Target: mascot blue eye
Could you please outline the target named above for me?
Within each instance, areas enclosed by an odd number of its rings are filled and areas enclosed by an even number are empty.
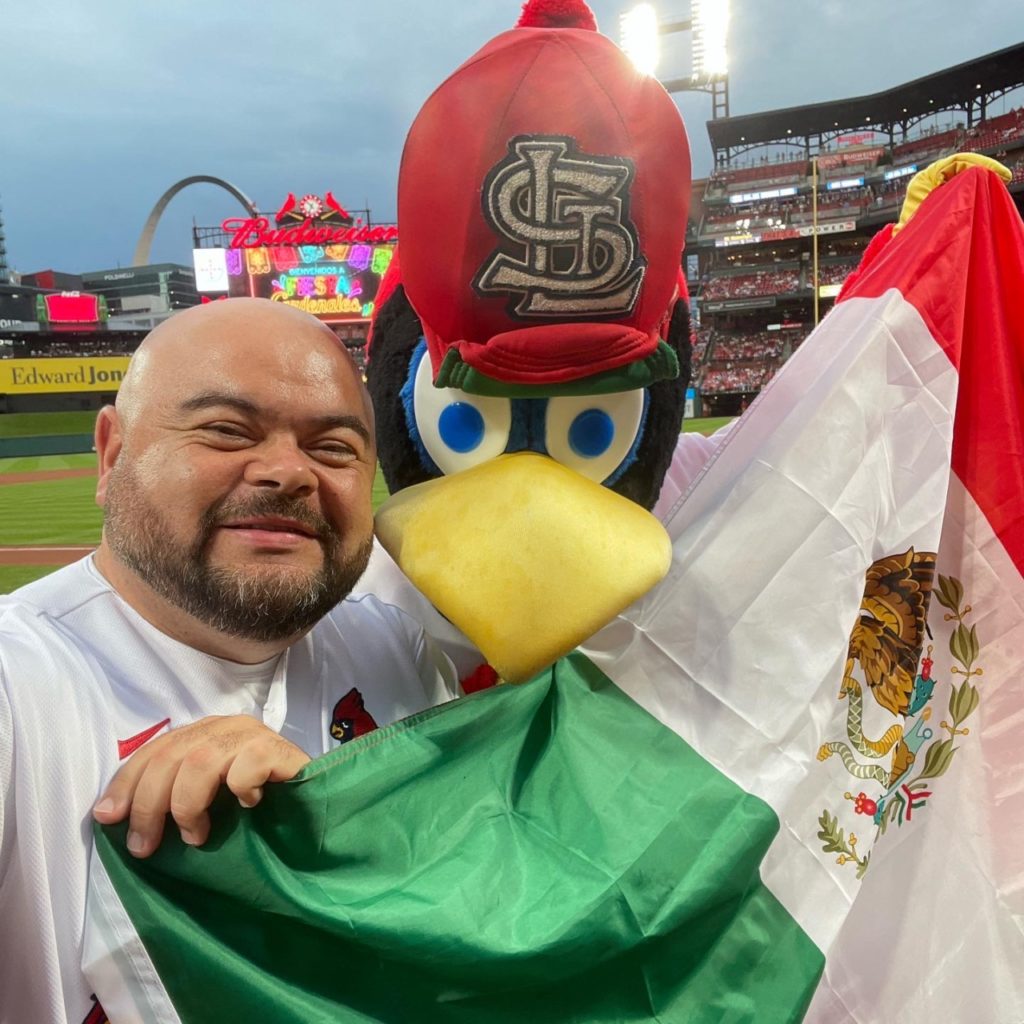
[[[512,423],[511,400],[503,397],[471,395],[458,389],[434,387],[430,360],[422,343],[412,359],[409,379],[402,393],[411,433],[422,446],[427,468],[447,476],[467,469],[503,454],[508,444]]]
[[[479,410],[466,402],[453,402],[445,407],[440,414],[438,422],[438,429],[442,441],[454,451],[463,454],[473,451],[483,440],[485,429],[484,419]]]
[[[582,458],[595,458],[605,453],[611,445],[615,432],[615,425],[610,415],[602,409],[589,409],[578,414],[571,423],[568,435],[569,443],[573,451]]]
[[[554,397],[547,401],[544,429],[546,450],[550,456],[567,467],[596,482],[610,484],[634,460],[642,430],[646,405],[645,390],[637,390],[600,395]]]

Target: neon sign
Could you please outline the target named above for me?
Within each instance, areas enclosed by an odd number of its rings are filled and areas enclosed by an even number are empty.
[[[223,248],[194,250],[198,287],[201,292],[258,297],[291,305],[331,322],[365,320],[372,315],[381,278],[391,264],[398,233],[396,225],[372,225],[352,216],[328,191],[321,196],[311,193],[289,193],[275,214],[223,219],[221,226],[226,236]]]
[[[390,245],[373,246],[356,245],[352,246],[300,247],[297,251],[301,262],[295,263],[291,256],[279,262],[274,250],[269,250],[278,270],[278,276],[271,279],[270,299],[298,308],[318,316],[336,315],[365,318],[372,315],[374,305],[372,299],[379,285],[379,279],[391,262],[394,250]]]
[[[388,268],[394,255],[394,244],[381,244],[274,246],[239,249],[196,250],[196,266],[221,262],[217,269],[227,284],[222,288],[231,296],[255,296],[292,306],[325,320],[336,322],[368,319],[372,314],[381,278]],[[208,274],[210,280],[219,279],[218,275]]]
[[[236,218],[225,219],[222,223],[222,228],[230,237],[228,244],[231,249],[288,246],[299,246],[354,243],[380,244],[397,241],[398,229],[394,225],[370,227],[364,224],[359,218],[354,225],[337,227],[328,225],[319,225],[307,218],[299,227],[271,228],[268,218]]]
[[[274,217],[277,226],[273,227],[266,216],[228,218],[222,222],[222,228],[230,237],[228,244],[229,249],[252,249],[268,247],[298,246],[303,247],[337,244],[380,244],[397,241],[397,228],[393,225],[371,226],[363,223],[361,218],[354,221],[352,215],[327,191],[322,198],[311,193],[298,199],[290,192]]]

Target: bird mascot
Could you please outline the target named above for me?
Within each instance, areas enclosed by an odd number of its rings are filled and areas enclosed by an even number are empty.
[[[363,584],[418,616],[457,659],[467,696],[345,743],[245,811],[222,799],[207,847],[195,850],[171,837],[145,862],[125,852],[123,830],[97,831],[87,943],[99,1000],[128,1020],[531,1024],[870,1024],[1024,1020],[1024,864],[1011,837],[1024,831],[1022,677],[1016,657],[1024,631],[1024,231],[997,166],[962,157],[917,181],[898,228],[877,239],[836,307],[724,437],[679,436],[690,358],[687,294],[680,272],[690,188],[688,142],[674,103],[601,34],[583,0],[529,0],[518,25],[485,45],[434,91],[410,129],[398,181],[399,251],[378,294],[367,367],[389,497],[377,516],[381,552]]]
[[[430,98],[412,126],[404,153],[399,186],[400,258],[393,261],[378,298],[369,351],[368,382],[376,411],[381,465],[393,498],[378,517],[378,535],[405,575],[488,659],[464,681],[471,689],[498,678],[523,682],[589,637],[665,576],[670,560],[670,538],[651,513],[678,445],[699,461],[705,439],[679,437],[691,359],[688,300],[681,269],[690,190],[689,148],[679,112],[659,83],[637,73],[616,46],[598,32],[591,12],[580,0],[528,2],[516,29],[500,35],[454,73]],[[430,618],[431,614],[377,555],[369,587]]]

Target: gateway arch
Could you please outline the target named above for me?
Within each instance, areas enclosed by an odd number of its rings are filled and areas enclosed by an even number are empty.
[[[136,247],[133,259],[133,266],[147,265],[150,261],[151,244],[160,218],[170,201],[181,191],[190,185],[203,183],[215,185],[223,189],[240,202],[248,215],[254,218],[260,216],[254,203],[238,188],[218,177],[203,175],[196,175],[179,180],[162,195],[153,208],[145,224]]]

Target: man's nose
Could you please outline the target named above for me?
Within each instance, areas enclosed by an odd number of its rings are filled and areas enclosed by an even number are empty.
[[[307,496],[318,488],[318,479],[305,452],[293,440],[282,438],[266,440],[253,450],[253,456],[246,465],[245,481],[254,487],[271,488],[290,495]]]

